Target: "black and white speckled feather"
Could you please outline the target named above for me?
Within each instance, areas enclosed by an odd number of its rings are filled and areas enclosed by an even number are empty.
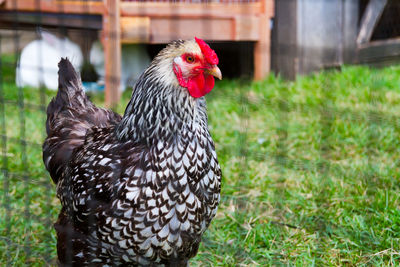
[[[59,262],[67,266],[84,266],[92,264],[98,266],[185,266],[190,258],[196,254],[202,235],[215,215],[220,197],[220,184],[221,172],[207,124],[206,106],[204,98],[194,98],[178,84],[171,68],[167,68],[178,53],[187,46],[199,49],[193,43],[180,41],[172,44],[160,53],[138,81],[123,118],[112,112],[97,108],[88,100],[82,91],[79,79],[66,59],[60,62],[60,83],[58,95],[49,106],[47,126],[48,137],[45,142],[43,155],[45,164],[57,186],[57,193],[63,207],[55,227],[57,231]]]

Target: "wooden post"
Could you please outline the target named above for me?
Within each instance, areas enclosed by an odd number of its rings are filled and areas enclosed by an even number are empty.
[[[121,94],[119,89],[121,74],[121,58],[120,25],[120,0],[105,0],[106,10],[105,14],[103,16],[103,36],[105,67],[105,103],[107,107],[113,107],[119,102]]]
[[[273,0],[262,0],[262,4],[259,22],[259,40],[255,43],[254,52],[254,79],[259,80],[263,79],[270,71],[271,51],[270,46],[271,48],[271,40],[270,19],[272,14],[270,14],[273,9]]]
[[[295,79],[299,69],[298,40],[298,28],[297,24],[298,18],[297,6],[298,4],[297,0],[285,0],[283,1],[276,1],[275,6],[274,34],[275,41],[274,54],[274,66],[276,73],[285,78],[294,80]]]

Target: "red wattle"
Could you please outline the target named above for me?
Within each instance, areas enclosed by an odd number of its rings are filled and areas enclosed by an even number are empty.
[[[210,75],[205,75],[205,94],[208,94],[213,89],[215,82],[214,76]]]
[[[182,87],[187,88],[191,96],[197,98],[201,97],[207,94],[213,89],[215,81],[213,76],[211,75],[207,75],[202,72],[197,75],[192,77],[187,80],[186,81],[183,77],[182,72],[178,66],[174,65],[173,70],[177,78],[178,82]]]
[[[187,88],[192,97],[198,98],[203,96],[207,94],[213,89],[214,85],[214,77],[210,75],[205,75],[202,73],[188,80],[188,86]]]

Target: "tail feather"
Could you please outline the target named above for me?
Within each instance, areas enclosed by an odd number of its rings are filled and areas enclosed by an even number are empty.
[[[64,87],[68,92],[68,90],[72,84],[72,88],[76,89],[78,88],[82,88],[82,85],[80,81],[80,77],[78,73],[75,70],[68,58],[61,58],[60,62],[58,64],[59,69],[58,73],[59,77],[58,81],[59,83],[59,89],[63,89]]]
[[[52,100],[48,107],[47,112],[48,116],[52,114],[60,112],[63,108],[67,107],[82,108],[86,109],[93,106],[87,97],[83,90],[80,76],[75,70],[73,66],[70,61],[66,58],[62,58],[58,65],[59,69],[58,74],[58,84],[59,82],[58,91],[56,97]]]
[[[105,127],[116,124],[120,120],[120,116],[111,111],[95,107],[84,92],[80,77],[68,59],[62,59],[59,63],[59,88],[56,96],[50,103],[47,109],[46,131],[48,136],[45,141],[43,147],[43,159],[46,167],[55,183],[58,181],[72,156],[73,150],[78,147],[83,145],[87,132],[94,127]]]

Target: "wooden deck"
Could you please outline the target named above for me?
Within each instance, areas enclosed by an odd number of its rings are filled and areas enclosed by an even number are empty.
[[[79,14],[86,15],[102,15],[102,34],[105,51],[106,89],[105,96],[107,105],[112,106],[119,101],[120,94],[118,88],[120,73],[121,43],[166,43],[176,39],[188,39],[196,36],[206,40],[221,41],[251,41],[255,42],[254,57],[254,79],[262,79],[270,70],[270,20],[274,14],[274,0],[242,1],[233,0],[211,1],[181,1],[177,2],[161,1],[139,1],[94,0],[88,1],[66,0],[0,0],[0,10],[30,12]]]

